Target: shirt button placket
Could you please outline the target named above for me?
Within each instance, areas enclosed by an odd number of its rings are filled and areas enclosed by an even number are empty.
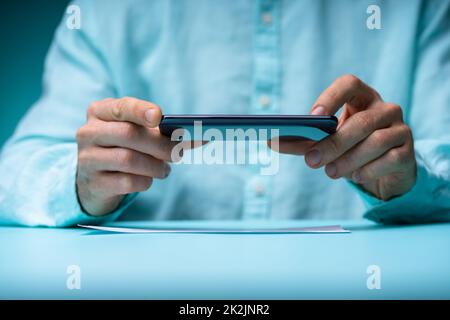
[[[280,50],[279,46],[280,30],[280,1],[276,0],[256,0],[255,15],[253,59],[253,81],[251,113],[256,114],[274,114],[279,113],[280,71]],[[270,190],[272,183],[272,176],[264,176],[260,174],[260,166],[253,166],[251,170],[252,176],[248,180],[244,191],[245,195],[244,200],[243,219],[260,219],[269,218],[271,209],[270,196]],[[266,146],[266,142],[258,142],[258,150]]]

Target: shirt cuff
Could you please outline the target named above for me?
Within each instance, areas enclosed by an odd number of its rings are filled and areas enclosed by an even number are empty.
[[[84,211],[79,202],[76,187],[77,159],[77,152],[71,152],[67,154],[70,155],[68,160],[69,166],[65,172],[68,174],[62,174],[58,182],[58,186],[54,189],[62,194],[50,198],[54,199],[50,207],[56,214],[54,218],[55,227],[66,227],[75,226],[78,224],[92,224],[97,225],[102,224],[116,220],[129,206],[137,196],[137,193],[129,194],[124,197],[117,209],[110,213],[99,217],[91,215]]]
[[[400,196],[395,197],[387,201],[380,200],[366,191],[360,186],[349,180],[350,185],[360,196],[366,208],[364,217],[379,223],[389,224],[398,223],[415,223],[430,222],[446,220],[450,219],[450,213],[445,202],[448,201],[448,194],[445,193],[448,187],[448,182],[433,174],[432,170],[426,166],[425,162],[419,157],[417,160],[417,172],[416,181],[412,189]]]

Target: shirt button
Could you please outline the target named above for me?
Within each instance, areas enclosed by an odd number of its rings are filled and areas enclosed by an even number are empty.
[[[272,102],[269,96],[265,95],[262,95],[259,100],[260,106],[264,109],[266,109],[270,107],[272,103]]]
[[[271,25],[273,19],[272,14],[271,14],[267,12],[266,13],[262,13],[261,16],[262,23],[267,26]]]
[[[262,149],[263,147],[267,149],[259,151],[258,155],[258,159],[260,163],[262,163],[266,164],[270,163],[271,159],[271,150],[266,146],[264,146],[260,145],[259,148]]]
[[[266,190],[265,189],[264,185],[260,183],[256,183],[258,184],[255,184],[254,188],[255,194],[259,197],[264,196]]]

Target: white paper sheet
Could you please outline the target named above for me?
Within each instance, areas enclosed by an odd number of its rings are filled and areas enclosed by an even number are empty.
[[[142,233],[182,233],[205,234],[220,234],[224,233],[235,234],[265,234],[263,233],[272,234],[276,233],[279,234],[302,234],[302,233],[306,234],[311,233],[311,234],[330,233],[348,233],[351,231],[343,229],[340,225],[296,228],[257,228],[253,229],[249,228],[242,229],[242,228],[181,228],[174,229],[164,228],[135,228],[113,227],[102,226],[82,225],[78,225],[79,227],[114,233],[133,233],[137,234]]]

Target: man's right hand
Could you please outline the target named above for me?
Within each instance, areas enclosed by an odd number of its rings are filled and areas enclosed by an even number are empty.
[[[162,115],[159,107],[151,103],[133,98],[109,99],[93,103],[88,107],[87,123],[77,131],[78,155],[77,182],[77,191],[79,200],[84,210],[90,214],[96,216],[104,215],[116,209],[124,195],[147,190],[151,185],[154,178],[164,179],[170,174],[171,149],[178,143],[162,135],[158,128]]]

